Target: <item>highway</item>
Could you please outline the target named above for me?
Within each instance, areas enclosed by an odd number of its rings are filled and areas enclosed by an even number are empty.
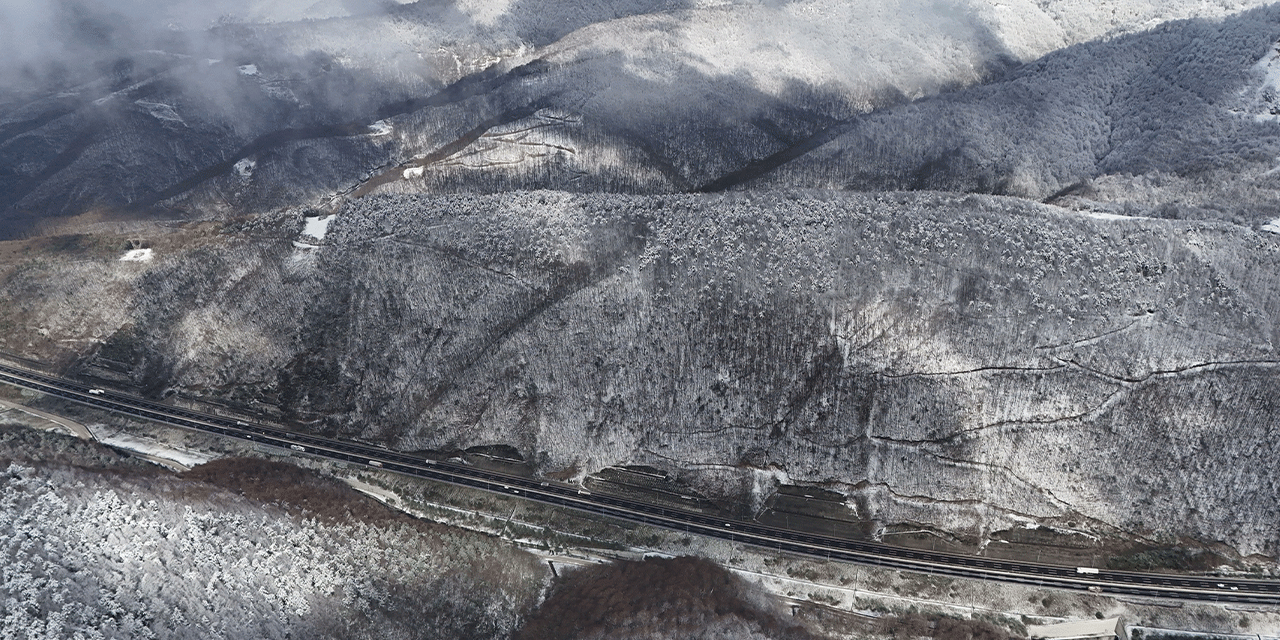
[[[166,424],[274,446],[300,453],[513,496],[648,525],[813,557],[929,574],[1116,595],[1153,597],[1188,601],[1280,605],[1280,581],[1126,572],[1099,569],[1096,573],[1080,573],[1076,567],[1023,562],[905,548],[873,542],[843,539],[762,525],[751,521],[733,520],[586,491],[573,485],[504,474],[461,464],[432,460],[359,443],[322,438],[176,407],[117,392],[94,389],[80,383],[0,363],[0,382],[45,393],[89,406]]]

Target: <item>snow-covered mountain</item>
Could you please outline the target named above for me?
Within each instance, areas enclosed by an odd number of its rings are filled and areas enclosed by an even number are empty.
[[[0,217],[10,238],[50,217],[73,216],[205,218],[289,206],[327,206],[351,194],[548,188],[653,193],[728,187],[776,166],[761,186],[921,187],[1040,194],[1098,175],[1201,166],[1208,151],[1214,168],[1266,155],[1273,126],[1223,124],[1249,80],[1246,72],[1280,36],[1274,11],[1231,2],[1109,3],[1109,13],[1094,3],[949,1],[645,2],[575,5],[527,0],[520,2],[420,2],[376,10],[367,3],[262,6],[228,2],[197,11],[182,2],[140,18],[148,2],[125,3],[85,18],[106,34],[93,59],[15,39],[17,64],[0,101]],[[57,12],[12,21],[35,30],[66,28]],[[1066,49],[1025,69],[1017,65],[1101,36],[1112,39]],[[876,110],[940,94],[945,97],[880,113]],[[953,89],[1002,80],[958,95]],[[1108,144],[1123,151],[1100,161]],[[1173,119],[1153,134],[1148,123]],[[1158,32],[1125,36],[1160,24]],[[1201,148],[1208,137],[1221,148]]]
[[[1273,440],[1280,200],[1280,6],[1256,2],[1106,2],[923,0],[570,3],[426,1],[388,6],[354,3],[228,5],[216,19],[179,4],[148,18],[143,1],[91,19],[106,35],[91,60],[22,40],[0,104],[0,237],[25,238],[0,244],[1,349],[62,366],[63,371],[157,397],[175,392],[265,413],[290,424],[412,449],[508,445],[540,472],[576,477],[615,464],[648,464],[751,511],[780,483],[819,485],[841,492],[867,523],[921,525],[984,545],[998,532],[1041,522],[1084,535],[1222,543],[1241,553],[1278,554]]]
[[[1280,129],[1272,112],[1275,96],[1273,67],[1280,28],[1280,11],[1274,7],[1251,11],[1220,21],[1192,20],[1165,25],[1155,30],[1057,51],[996,82],[848,120],[833,140],[743,186],[762,188],[810,183],[815,186],[867,190],[901,188],[1005,193],[1040,199],[1090,191],[1090,183],[1114,181],[1119,176],[1147,175],[1181,186],[1180,192],[1168,187],[1163,205],[1210,192],[1217,202],[1157,212],[1176,217],[1220,217],[1239,222],[1257,222],[1260,216],[1273,216],[1278,202],[1273,170],[1280,152]],[[1251,192],[1251,197],[1222,197],[1228,186]]]
[[[487,196],[376,196],[359,199],[328,220],[285,213],[251,221],[150,231],[152,260],[126,262],[125,241],[145,228],[29,242],[1,263],[0,296],[23,303],[0,308],[0,349],[54,363],[89,379],[159,397],[174,392],[267,415],[294,425],[412,451],[510,445],[540,473],[580,476],[614,464],[643,464],[665,470],[701,491],[752,511],[781,483],[819,485],[847,495],[858,516],[881,526],[926,525],[978,544],[1030,520],[1099,536],[1221,541],[1244,553],[1280,553],[1273,439],[1280,244],[1273,234],[1218,222],[1141,219],[1067,210],[1007,197],[935,194],[735,194],[651,197],[538,192]]]

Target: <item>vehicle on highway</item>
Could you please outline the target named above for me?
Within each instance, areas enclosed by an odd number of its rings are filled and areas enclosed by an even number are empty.
[[[88,394],[99,395],[103,395],[105,392],[105,390],[98,388],[92,388],[88,390]]]
[[[353,442],[293,435],[254,424],[250,429],[275,446],[347,463],[364,458],[373,466],[385,466],[365,456],[372,453],[397,463],[396,471],[447,483],[490,490],[500,486],[510,493],[527,494],[538,500],[588,512],[644,523],[816,557],[946,575],[1027,584],[1111,594],[1202,601],[1274,604],[1280,601],[1280,584],[1233,578],[1231,583],[1187,579],[1175,580],[1159,574],[1100,574],[1099,567],[1063,567],[1013,563],[997,572],[987,568],[990,563],[942,553],[908,552],[881,545],[781,530],[748,521],[722,520],[606,495],[596,498],[585,488],[539,482],[540,490],[521,490],[507,482],[528,483],[528,479],[473,468],[463,460],[437,461],[416,456],[412,459]],[[245,435],[224,427],[226,418],[158,404],[115,391],[111,397],[87,401],[81,385],[72,381],[52,385],[28,379],[36,374],[11,375],[0,373],[2,383],[49,393],[84,404],[176,426],[226,435]],[[271,437],[309,439],[314,449]],[[434,469],[418,469],[419,464],[435,465]],[[0,364],[1,373],[13,370]],[[1066,571],[1078,574],[1072,579]]]
[[[370,460],[369,459],[368,464],[372,466],[381,468],[384,465],[380,462],[375,460]]]

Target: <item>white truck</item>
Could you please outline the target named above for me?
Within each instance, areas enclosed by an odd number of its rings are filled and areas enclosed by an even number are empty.
[[[105,392],[105,390],[98,388],[92,388],[88,390],[88,394],[97,395],[103,395]]]
[[[1077,567],[1076,572],[1079,574],[1086,574],[1095,575],[1099,573],[1099,571],[1097,568],[1087,567]]]

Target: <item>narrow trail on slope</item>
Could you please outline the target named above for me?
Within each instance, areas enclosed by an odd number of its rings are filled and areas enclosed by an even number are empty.
[[[469,146],[495,127],[514,122],[533,115],[543,106],[539,102],[504,112],[486,120],[457,138],[423,156],[398,164],[363,182],[350,192],[352,197],[359,198],[371,192],[379,186],[393,182],[401,178],[406,168],[427,167],[453,156]]]
[[[727,190],[760,177],[773,171],[785,164],[805,155],[823,145],[854,129],[859,119],[855,118],[838,122],[824,129],[771,155],[750,162],[741,168],[713,180],[693,190],[698,193],[713,193]]]

